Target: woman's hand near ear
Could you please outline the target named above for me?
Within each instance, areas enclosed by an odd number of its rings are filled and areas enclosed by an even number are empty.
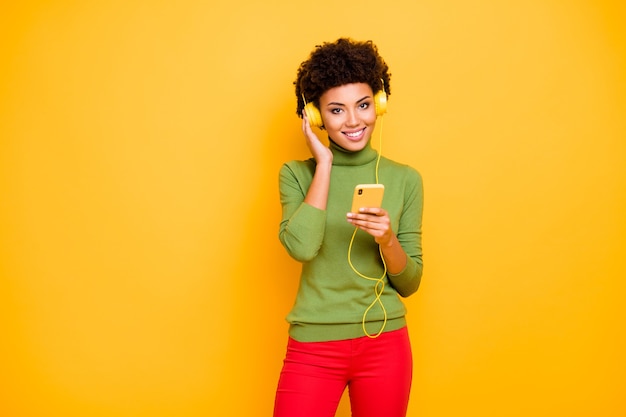
[[[302,129],[306,139],[307,146],[316,162],[316,167],[311,184],[303,202],[322,210],[326,210],[330,180],[330,174],[332,167],[333,155],[330,149],[323,144],[312,130],[307,117],[303,110]]]
[[[317,164],[332,163],[333,155],[329,148],[324,145],[313,131],[311,127],[308,118],[303,110],[302,129],[306,139],[306,143],[313,156],[317,163]]]

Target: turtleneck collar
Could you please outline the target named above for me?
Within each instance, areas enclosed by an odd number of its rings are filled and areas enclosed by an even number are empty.
[[[370,141],[361,151],[350,151],[343,148],[330,139],[329,140],[329,147],[333,154],[333,165],[344,166],[355,166],[364,165],[374,160],[378,155],[377,151],[372,148]]]

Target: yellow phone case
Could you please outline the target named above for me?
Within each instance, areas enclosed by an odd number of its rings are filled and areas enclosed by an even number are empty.
[[[353,196],[351,212],[358,213],[360,208],[371,207],[381,207],[384,193],[384,184],[360,184],[355,187]]]

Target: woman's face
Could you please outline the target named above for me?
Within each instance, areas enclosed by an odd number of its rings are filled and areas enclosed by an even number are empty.
[[[329,89],[321,96],[319,102],[322,119],[329,136],[336,144],[349,151],[358,151],[363,149],[368,143],[375,126],[376,118],[375,105],[373,99],[374,95],[370,86],[366,83],[351,83]]]

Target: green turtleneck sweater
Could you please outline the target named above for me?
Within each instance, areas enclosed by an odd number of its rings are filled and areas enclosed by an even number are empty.
[[[327,207],[324,211],[304,203],[304,199],[312,180],[316,165],[314,159],[287,162],[280,169],[280,194],[282,209],[279,237],[290,256],[303,264],[295,304],[286,319],[290,324],[289,334],[292,338],[304,342],[339,340],[364,336],[362,325],[364,313],[376,298],[374,287],[376,282],[361,277],[354,272],[348,263],[348,250],[354,228],[345,218],[350,209],[354,187],[358,184],[376,182],[375,172],[378,153],[368,145],[360,152],[348,152],[331,142],[330,148],[333,153],[333,159]],[[379,182],[386,187],[382,207],[389,212],[392,228],[407,256],[406,268],[398,274],[387,273],[384,279],[385,287],[380,299],[387,313],[387,322],[383,331],[396,330],[406,325],[405,318],[406,310],[399,296],[406,297],[418,290],[422,273],[421,227],[423,200],[422,178],[415,169],[381,157],[379,164]],[[374,278],[380,278],[384,271],[377,244],[372,236],[360,230],[356,234],[351,253],[352,264],[361,274]],[[376,335],[383,325],[384,313],[379,303],[375,303],[366,316],[366,329],[369,334]]]

